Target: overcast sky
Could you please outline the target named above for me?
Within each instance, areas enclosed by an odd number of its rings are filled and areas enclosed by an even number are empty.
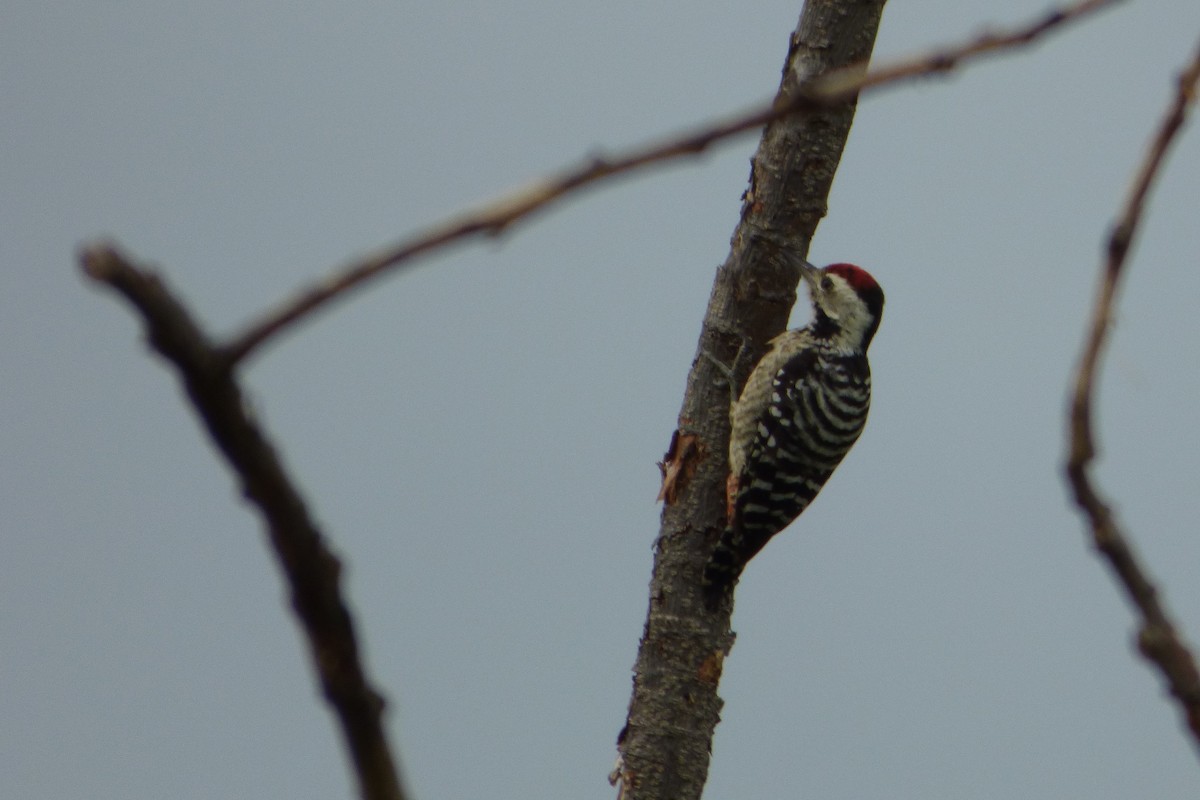
[[[125,307],[83,283],[73,259],[79,243],[104,235],[155,264],[214,332],[227,332],[332,266],[585,155],[667,133],[772,95],[800,3],[323,2],[6,2],[0,33],[0,522],[0,793],[9,798],[350,798],[346,764],[258,525]],[[809,512],[750,566],[740,588],[708,794],[712,798],[1122,798],[1195,796],[1200,767],[1157,678],[1131,650],[1132,616],[1089,546],[1060,479],[1065,390],[1093,293],[1105,232],[1200,28],[1196,0],[1128,3],[1034,48],[863,100],[811,258],[863,264],[886,289],[887,311],[871,353],[876,397],[864,437]],[[749,135],[696,162],[643,175],[579,197],[495,243],[457,248],[357,296],[270,346],[245,373],[248,390],[342,557],[372,676],[391,699],[390,725],[414,798],[613,798],[605,779],[626,709],[659,514],[653,499],[716,266],[724,260],[757,138]],[[1200,643],[1200,376],[1200,135],[1194,123],[1174,151],[1131,262],[1099,403],[1102,481],[1185,631]],[[1043,11],[1044,2],[895,1],[885,12],[876,58],[906,54]]]

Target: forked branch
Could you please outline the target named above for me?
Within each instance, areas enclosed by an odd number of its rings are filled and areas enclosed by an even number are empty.
[[[364,800],[404,800],[401,783],[382,723],[384,699],[369,683],[361,660],[354,625],[340,590],[341,563],[326,545],[301,496],[245,400],[229,366],[185,308],[154,274],[136,265],[111,246],[97,243],[82,252],[80,258],[86,276],[123,296],[143,318],[150,345],[176,369],[191,402],[209,434],[239,478],[243,493],[259,510],[290,589],[292,605],[303,626],[321,686],[340,723]]]

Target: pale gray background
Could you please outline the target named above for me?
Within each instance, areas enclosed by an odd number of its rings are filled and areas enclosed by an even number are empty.
[[[344,761],[258,529],[160,363],[147,357],[130,313],[80,280],[72,255],[79,242],[104,234],[157,264],[209,325],[224,332],[333,265],[591,152],[663,134],[772,94],[800,3],[216,2],[5,3],[0,31],[0,444],[0,793],[5,798],[319,798],[352,796]],[[1127,798],[1196,796],[1200,768],[1156,677],[1130,652],[1131,617],[1085,540],[1060,478],[1064,400],[1108,226],[1200,26],[1195,0],[1127,4],[1037,48],[864,100],[811,257],[866,265],[887,289],[888,309],[872,354],[877,396],[866,435],[808,515],[752,565],[741,588],[708,796],[715,798]],[[273,346],[246,374],[254,399],[348,566],[347,588],[367,645],[370,671],[392,698],[391,726],[415,798],[612,798],[605,779],[627,704],[657,522],[657,461],[669,441],[715,266],[724,259],[756,139],[748,136],[704,159],[581,196],[496,244],[457,249],[344,304]],[[1200,140],[1194,125],[1173,156],[1134,255],[1099,406],[1104,457],[1099,473],[1184,627],[1200,642],[1200,505],[1196,307],[1200,306]],[[876,56],[897,56],[1042,11],[1044,3],[895,2],[886,11]]]

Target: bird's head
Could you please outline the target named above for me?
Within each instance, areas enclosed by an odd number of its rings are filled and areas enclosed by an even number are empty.
[[[803,260],[800,267],[801,274],[810,291],[818,328],[823,328],[844,347],[865,352],[880,324],[884,302],[883,291],[874,278],[860,267],[846,263],[836,263],[820,269]]]

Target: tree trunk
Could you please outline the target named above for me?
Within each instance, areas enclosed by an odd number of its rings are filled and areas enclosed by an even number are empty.
[[[724,489],[727,467],[729,388],[721,371],[703,352],[732,367],[739,386],[769,340],[784,329],[796,296],[798,274],[775,254],[781,249],[804,255],[826,207],[828,193],[854,116],[854,102],[824,111],[792,115],[767,126],[753,161],[749,185],[727,260],[717,273],[675,432],[664,465],[664,510],[656,547],[647,618],[634,672],[633,690],[627,722],[618,744],[621,757],[618,775],[627,800],[699,800],[707,775],[711,742],[722,704],[717,692],[724,657],[732,647],[731,602],[716,613],[706,611],[700,589],[702,569],[725,524]],[[780,101],[792,99],[805,81],[833,69],[869,60],[885,0],[808,0],[793,34],[779,90]]]

